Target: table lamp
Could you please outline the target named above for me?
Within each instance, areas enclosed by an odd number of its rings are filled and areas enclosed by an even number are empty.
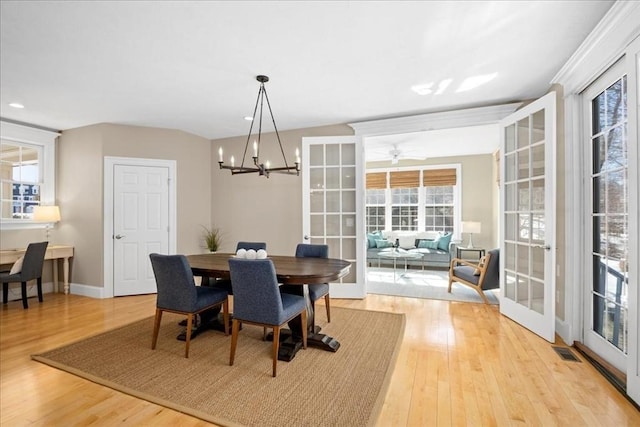
[[[61,218],[59,208],[58,206],[35,206],[34,209],[34,213],[33,217],[34,221],[39,222],[46,222],[46,240],[49,241],[49,236],[51,227],[53,223],[59,222]]]
[[[473,233],[477,233],[476,234],[481,232],[481,224],[480,222],[470,221],[463,221],[462,224],[462,232],[464,233],[468,233],[469,235],[469,241],[467,247],[470,248],[474,248],[472,238]]]

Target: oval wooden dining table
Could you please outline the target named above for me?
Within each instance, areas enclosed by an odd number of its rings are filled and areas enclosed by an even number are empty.
[[[338,350],[340,343],[334,338],[320,333],[321,328],[317,324],[314,328],[314,310],[308,292],[307,284],[316,284],[336,282],[349,273],[351,263],[342,259],[300,257],[271,255],[267,258],[272,259],[276,272],[277,279],[280,284],[299,285],[299,294],[305,297],[307,305],[307,342],[310,346],[334,352]],[[188,254],[187,259],[195,276],[202,276],[204,285],[210,278],[219,279],[230,279],[228,260],[236,255],[230,253]],[[280,341],[279,360],[291,361],[301,346],[301,319],[297,317],[288,323],[290,331],[283,330]]]

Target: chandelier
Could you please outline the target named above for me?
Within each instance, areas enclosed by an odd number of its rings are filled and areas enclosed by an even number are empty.
[[[300,163],[299,150],[296,148],[294,165],[289,165],[286,158],[275,122],[264,83],[269,82],[269,77],[264,75],[258,75],[256,78],[260,85],[249,132],[245,146],[241,164],[236,167],[234,156],[230,157],[230,165],[226,165],[224,162],[222,146],[219,148],[218,153],[219,157],[218,161],[220,168],[230,170],[232,175],[238,174],[257,173],[268,178],[271,172],[295,175],[299,175],[300,169]],[[265,99],[267,104],[280,149],[284,162],[284,166],[272,167],[269,161],[261,163],[259,156],[260,152],[263,110]],[[252,147],[252,155],[253,165],[249,165],[245,166],[245,159],[248,151],[253,129],[258,111],[259,106],[259,115],[257,139],[254,139]]]

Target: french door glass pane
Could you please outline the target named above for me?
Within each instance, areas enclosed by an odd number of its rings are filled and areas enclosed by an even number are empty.
[[[627,124],[626,77],[622,77],[591,100],[592,133],[590,142],[593,168],[591,177],[592,202],[593,212],[591,216],[593,237],[592,242],[593,275],[592,284],[592,326],[594,331],[623,352],[627,353],[627,308],[628,278],[627,269],[629,228],[628,223],[628,177],[627,173],[628,161],[626,128]]]

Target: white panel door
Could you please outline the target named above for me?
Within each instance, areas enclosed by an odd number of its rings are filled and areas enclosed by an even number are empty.
[[[149,253],[158,253],[167,254],[169,250],[169,169],[165,167],[158,167],[123,165],[115,165],[114,170],[113,242],[114,296],[118,296],[153,293],[157,292],[155,280],[149,257]]]
[[[501,291],[500,312],[549,341],[555,342],[555,183],[556,95],[553,91],[501,121],[501,242],[500,246]]]
[[[331,283],[330,295],[336,298],[365,298],[364,263],[360,261],[364,255],[364,245],[363,190],[364,174],[361,137],[341,136],[339,137],[318,137],[302,138],[303,216],[303,242],[314,244],[327,244],[329,248],[329,257],[343,259],[351,262],[350,274],[345,277],[338,283]]]

